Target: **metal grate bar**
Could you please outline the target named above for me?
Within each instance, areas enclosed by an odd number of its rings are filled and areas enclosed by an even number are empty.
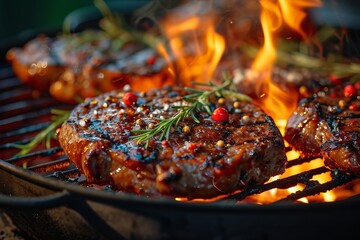
[[[6,143],[2,145],[0,145],[0,150],[5,150],[10,148],[14,148],[14,145],[20,145],[28,143],[33,139],[21,139],[21,140],[9,143]]]
[[[306,187],[304,190],[293,193],[287,196],[287,197],[276,202],[274,203],[289,202],[293,202],[304,197],[312,196],[317,194],[331,190],[335,188],[343,185],[350,182],[356,178],[354,176],[345,174],[335,170],[336,171],[332,171],[332,173],[336,173],[336,177],[332,174],[333,180],[323,183],[322,184],[316,183],[310,187]]]
[[[5,160],[6,162],[13,163],[20,160],[27,158],[40,157],[49,156],[61,151],[62,151],[61,147],[55,147],[53,148],[52,148],[35,152],[20,156],[16,156]]]
[[[57,146],[44,150],[42,146],[34,150],[34,152],[21,156],[14,156],[13,152],[15,144],[25,144],[31,141],[36,132],[40,131],[47,127],[50,123],[51,115],[51,109],[56,108],[62,108],[69,106],[59,102],[48,96],[41,96],[38,98],[33,98],[31,88],[24,85],[14,76],[10,68],[2,68],[0,72],[0,115],[0,154],[6,153],[5,161],[19,166],[25,166],[28,170],[33,171],[45,177],[54,178],[64,181],[71,182],[91,187],[91,184],[87,185],[85,178],[63,153],[61,147]],[[301,184],[305,185],[304,189],[295,193],[287,195],[286,197],[273,203],[284,202],[288,201],[293,202],[303,197],[312,196],[343,185],[352,181],[355,177],[327,169],[326,167],[319,167],[261,185],[252,187],[229,196],[219,201],[232,201],[239,202],[253,195],[258,194],[274,189],[286,189]],[[317,158],[299,158],[288,161],[287,168],[300,165],[309,162]],[[321,184],[319,182],[312,180],[313,177],[325,173],[331,173],[332,180]],[[287,151],[291,150],[288,146]]]
[[[292,167],[296,165],[299,165],[303,163],[309,162],[315,159],[316,158],[322,157],[320,156],[316,156],[318,157],[314,157],[302,158],[301,157],[291,160],[289,160],[286,165],[286,168],[288,168]]]
[[[69,159],[65,156],[64,155],[59,158],[48,162],[47,162],[36,165],[31,166],[26,169],[31,170],[37,170],[43,168],[48,168],[50,166],[64,163],[65,162],[69,162]]]
[[[54,107],[60,104],[56,100],[48,99],[35,99],[33,100],[28,100],[20,101],[1,106],[0,107],[0,113],[4,113],[0,118],[1,119],[2,119],[14,116],[28,112],[40,110],[49,107]]]
[[[330,171],[326,168],[324,167],[321,167],[307,171],[302,172],[298,174],[294,175],[265,184],[253,187],[246,189],[243,191],[229,196],[229,197],[223,199],[226,200],[235,200],[240,201],[251,195],[258,194],[275,188],[282,189],[286,189],[294,186],[298,184],[299,183],[304,183],[304,184],[308,183],[313,176],[324,173]]]
[[[42,123],[34,125],[19,129],[12,131],[7,132],[0,134],[0,138],[3,138],[16,136],[28,133],[30,133],[41,130],[47,127],[50,123],[48,122],[44,123]]]
[[[73,174],[71,173],[79,172],[78,168],[75,165],[71,164],[69,169],[68,169],[54,172],[45,176],[48,177],[54,177],[54,175],[60,175],[58,174],[62,175]]]
[[[12,81],[1,81],[0,83],[2,86],[0,88],[0,92],[1,94],[6,93],[9,91],[13,91],[11,90],[16,89],[18,91],[23,91],[27,89],[30,89],[30,87],[22,85],[20,85],[20,83]]]
[[[19,88],[14,88],[16,89],[10,89],[4,92],[0,95],[0,102],[3,104],[10,102],[15,102],[23,99],[32,98],[33,94],[33,90],[31,89],[26,88],[21,91],[19,91]]]
[[[71,164],[72,165],[69,165],[68,169],[59,171],[56,171],[50,174],[44,175],[45,177],[54,178],[64,181],[71,182],[85,182],[86,180],[86,178],[82,175],[81,175],[79,171],[75,165]]]
[[[4,86],[3,83],[3,82],[11,80],[11,81],[20,83],[20,82],[16,77],[15,79],[14,74],[12,70],[11,66],[4,66],[6,67],[1,67],[0,76],[1,86]],[[0,88],[1,89],[3,87],[0,87]]]
[[[44,116],[46,116],[50,114],[52,108],[43,108],[45,109],[41,109],[38,111],[34,111],[15,116],[0,120],[0,127],[4,125],[10,124],[16,122],[22,122],[26,121]]]

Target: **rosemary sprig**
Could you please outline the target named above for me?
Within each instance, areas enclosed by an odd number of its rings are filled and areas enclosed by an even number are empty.
[[[141,43],[147,46],[156,50],[159,44],[165,41],[162,37],[151,33],[137,31],[133,28],[128,25],[122,16],[118,13],[112,11],[104,0],[93,0],[94,5],[101,13],[103,17],[98,22],[99,26],[104,34],[112,40],[111,48],[115,50],[119,49],[125,44],[129,42],[136,42]],[[63,23],[63,33],[62,37],[68,37],[70,43],[69,49],[79,48],[84,44],[92,43],[99,40],[105,36],[94,34],[93,31],[87,30],[79,34],[77,38],[73,39],[74,38],[70,35],[71,31],[71,19],[66,19]]]
[[[108,6],[105,2],[104,0],[94,0],[94,5],[96,6],[103,16],[103,17],[99,22],[99,26],[110,36],[116,38],[120,38],[125,42],[132,40],[133,38],[132,34],[126,29],[125,24],[125,23],[119,14],[110,10]]]
[[[132,139],[136,140],[138,144],[144,142],[145,142],[145,148],[147,148],[150,139],[159,134],[160,134],[159,138],[160,140],[164,138],[168,141],[170,133],[172,127],[176,127],[179,123],[187,117],[191,117],[195,123],[200,123],[199,119],[195,116],[195,112],[205,111],[211,116],[211,112],[209,104],[209,97],[214,94],[220,97],[228,97],[235,98],[241,101],[251,101],[251,98],[246,95],[236,92],[228,90],[233,83],[231,78],[226,78],[224,82],[220,85],[217,85],[211,82],[209,84],[197,83],[193,84],[206,87],[211,89],[207,90],[202,90],[188,87],[184,88],[189,92],[189,95],[184,96],[182,100],[187,103],[181,106],[172,106],[178,110],[174,115],[169,118],[164,119],[160,118],[154,118],[158,121],[153,128],[149,129],[132,130],[133,134],[134,133],[138,135],[132,136]]]
[[[121,48],[122,45],[129,42],[137,42],[142,43],[154,49],[156,49],[159,43],[165,41],[161,37],[148,33],[141,32],[137,31],[129,26],[120,14],[111,11],[107,5],[104,0],[94,0],[94,4],[99,10],[102,13],[103,17],[99,22],[99,26],[101,27],[103,31],[113,38],[113,48],[116,49]]]
[[[16,156],[20,156],[24,155],[28,153],[45,140],[45,144],[47,148],[50,148],[50,140],[55,134],[55,130],[69,117],[70,113],[70,111],[63,110],[57,109],[53,109],[52,108],[51,113],[57,116],[55,118],[51,123],[51,124],[36,135],[29,143],[25,144],[12,144],[12,146],[21,149],[21,151],[20,152],[16,154]]]

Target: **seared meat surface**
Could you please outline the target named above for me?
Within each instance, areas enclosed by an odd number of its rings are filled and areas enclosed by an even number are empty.
[[[25,83],[42,90],[49,90],[51,95],[61,101],[68,102],[76,102],[77,98],[84,99],[88,97],[94,97],[104,92],[122,89],[124,85],[131,84],[133,89],[146,90],[161,87],[170,83],[172,79],[165,69],[165,60],[159,57],[156,52],[140,43],[127,43],[118,48],[118,40],[110,38],[104,31],[89,31],[91,30],[69,35],[60,35],[53,38],[43,35],[41,35],[25,44],[22,48],[13,48],[8,51],[7,55],[7,59],[11,64],[16,75]]]
[[[58,133],[58,138],[62,147],[69,158],[84,174],[89,182],[107,184],[112,184],[113,189],[151,196],[163,195],[175,197],[200,198],[209,198],[232,192],[250,185],[262,184],[272,176],[283,173],[285,169],[286,157],[283,139],[272,118],[268,116],[257,106],[248,102],[239,102],[234,106],[235,99],[227,99],[220,105],[229,111],[229,120],[224,122],[215,121],[205,112],[196,112],[196,116],[201,123],[195,123],[191,117],[179,122],[178,126],[171,131],[168,140],[159,139],[158,134],[151,138],[146,149],[143,143],[138,143],[132,139],[134,129],[146,129],[157,123],[157,118],[168,118],[174,115],[177,110],[171,107],[182,104],[182,95],[187,94],[184,89],[173,87],[167,87],[159,90],[146,92],[138,98],[136,104],[128,106],[122,101],[123,92],[111,92],[86,101],[75,108]],[[210,98],[212,110],[219,106],[216,95]]]
[[[289,119],[286,127],[285,140],[295,149],[299,151],[304,156],[319,156],[324,158],[325,164],[331,168],[354,174],[360,176],[360,108],[359,89],[358,92],[351,97],[339,96],[315,96],[301,100],[296,110]]]

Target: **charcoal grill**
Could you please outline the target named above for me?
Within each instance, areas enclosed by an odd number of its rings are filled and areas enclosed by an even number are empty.
[[[267,239],[351,239],[357,235],[358,219],[360,212],[360,195],[353,195],[343,200],[332,202],[315,202],[308,204],[299,203],[299,199],[344,186],[360,185],[359,179],[324,167],[316,168],[258,186],[252,187],[215,202],[179,202],[169,198],[149,198],[128,193],[111,191],[107,186],[90,185],[74,165],[70,163],[56,140],[52,140],[50,149],[40,145],[30,153],[20,157],[14,155],[19,151],[12,144],[23,144],[30,141],[51,122],[51,109],[72,109],[74,105],[68,105],[58,102],[49,96],[22,84],[14,75],[9,65],[2,65],[0,71],[0,208],[5,211],[19,228],[31,239],[185,239]],[[306,186],[304,190],[288,195],[281,199],[265,205],[250,203],[248,199],[260,193],[276,189],[285,189],[300,183]],[[332,180],[321,184],[310,179],[314,176],[331,172]],[[287,169],[315,159],[296,158],[289,161]]]
[[[353,196],[344,200],[328,203],[302,204],[296,201],[305,196],[309,196],[358,181],[352,176],[333,171],[331,181],[321,184],[311,180],[311,176],[331,171],[324,167],[312,169],[280,180],[276,180],[263,185],[250,188],[221,200],[209,203],[189,202],[180,202],[167,198],[149,198],[121,192],[113,192],[106,187],[87,184],[84,177],[63,153],[57,142],[53,140],[49,149],[41,145],[32,152],[23,156],[14,156],[19,151],[11,145],[29,142],[37,133],[49,125],[51,118],[51,108],[70,109],[74,106],[60,103],[50,97],[22,84],[13,74],[10,66],[3,66],[0,70],[0,200],[0,207],[13,219],[14,223],[33,239],[73,239],[75,235],[77,239],[193,239],[198,238],[221,239],[297,239],[314,236],[332,239],[336,237],[349,237],[356,233],[357,217],[360,212],[360,196]],[[298,183],[306,184],[304,190],[289,195],[278,201],[264,205],[248,203],[245,198],[274,188],[285,189]],[[289,161],[288,168],[313,160],[297,158]]]

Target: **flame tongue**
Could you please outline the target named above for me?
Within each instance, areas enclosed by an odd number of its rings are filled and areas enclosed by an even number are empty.
[[[296,92],[290,93],[285,91],[271,81],[272,69],[276,56],[275,43],[277,31],[285,24],[306,38],[307,36],[300,26],[306,15],[305,8],[310,7],[316,7],[321,5],[321,0],[301,0],[297,1],[289,0],[261,0],[260,2],[262,9],[260,18],[263,30],[264,38],[264,45],[260,50],[252,66],[252,70],[259,73],[260,79],[256,79],[260,82],[256,83],[258,95],[262,96],[258,103],[263,109],[277,121],[280,120],[287,119],[296,107],[298,99]]]
[[[191,86],[194,81],[206,83],[210,81],[225,50],[225,42],[222,36],[215,32],[215,20],[216,15],[212,9],[203,2],[199,2],[188,4],[177,9],[166,17],[163,22],[163,31],[168,40],[168,46],[162,45],[158,47],[160,52],[167,58],[170,65],[169,70],[178,80],[180,84]],[[256,101],[265,111],[277,121],[287,119],[296,107],[298,99],[297,92],[289,93],[288,90],[285,91],[271,81],[273,65],[276,59],[276,51],[275,47],[276,39],[276,35],[283,26],[286,25],[297,32],[306,39],[306,32],[302,30],[301,25],[306,15],[305,8],[320,6],[321,0],[261,0],[260,3],[262,8],[260,18],[263,30],[264,38],[264,45],[260,50],[251,68],[255,73],[256,79],[249,79],[257,81],[252,82],[250,88],[254,89],[255,95],[262,97]]]
[[[167,16],[163,25],[163,31],[168,39],[169,49],[165,45],[158,46],[160,51],[168,59],[171,66],[169,70],[177,77],[181,84],[189,86],[193,81],[208,82],[211,78],[222,56],[225,47],[224,40],[215,30],[215,15],[203,4],[192,4],[188,5]],[[251,94],[255,86],[260,98],[255,101],[274,119],[280,128],[286,124],[286,120],[296,107],[298,99],[296,93],[289,93],[273,83],[271,79],[276,55],[276,35],[281,29],[285,25],[294,30],[304,38],[307,38],[306,32],[300,27],[306,16],[305,9],[309,7],[316,7],[321,5],[321,0],[259,0],[262,8],[261,19],[264,37],[264,44],[252,65],[248,80],[256,80],[247,85]],[[275,188],[253,197],[254,202],[260,203],[270,203],[284,198],[290,194],[304,189],[308,186],[300,182],[288,189]],[[283,179],[311,169],[315,169],[324,166],[323,159],[316,159],[309,162],[287,168],[285,173],[280,176],[275,176],[270,182],[276,179]],[[319,195],[298,199],[302,202],[323,201],[334,201],[338,197],[337,192],[327,192]],[[318,182],[322,184],[332,180],[330,172],[312,177],[311,181]],[[299,155],[294,151],[288,151],[287,156],[288,160],[298,159]],[[345,196],[348,190],[343,189],[341,194]],[[177,198],[176,201],[187,201],[188,199]],[[214,202],[217,198],[206,200]],[[206,201],[202,198],[197,201]],[[218,196],[221,198],[226,196]]]
[[[171,15],[167,16],[164,22],[164,32],[169,41],[170,51],[167,50],[165,46],[159,46],[159,50],[168,60],[171,65],[170,70],[177,77],[181,84],[191,86],[193,81],[206,83],[209,82],[223,54],[225,47],[225,42],[222,36],[216,33],[215,28],[215,16],[204,4],[199,2],[199,3],[183,6]]]
[[[304,10],[304,8],[314,7],[318,7],[322,5],[322,1],[320,0],[295,0],[297,1],[291,0],[278,0],[281,10],[283,17],[284,21],[288,26],[296,31],[302,35],[304,39],[308,38],[307,34],[302,30],[301,25],[306,16],[306,14]]]

